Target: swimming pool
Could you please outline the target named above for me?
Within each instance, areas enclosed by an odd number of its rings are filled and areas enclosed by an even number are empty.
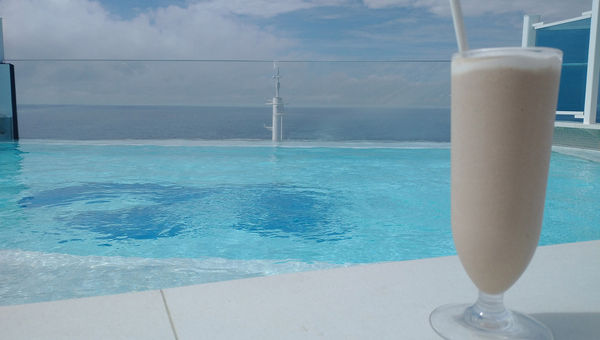
[[[0,304],[12,304],[167,287],[352,264],[425,258],[455,254],[449,223],[449,149],[447,144],[403,143],[345,143],[329,144],[303,143],[277,147],[261,142],[208,142],[164,141],[159,144],[121,141],[103,142],[46,142],[0,143]],[[549,184],[541,245],[600,239],[600,162],[555,152],[552,156]]]

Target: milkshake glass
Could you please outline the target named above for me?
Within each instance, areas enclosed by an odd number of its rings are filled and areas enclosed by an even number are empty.
[[[528,266],[537,246],[541,229],[562,59],[562,51],[548,48],[490,48],[457,53],[452,58],[451,137],[451,221],[454,240],[459,258],[468,275],[479,290],[479,298],[474,305],[449,305],[438,308],[429,316],[432,327],[445,339],[552,339],[552,333],[542,324],[528,316],[505,309],[502,301],[503,293],[511,287]]]

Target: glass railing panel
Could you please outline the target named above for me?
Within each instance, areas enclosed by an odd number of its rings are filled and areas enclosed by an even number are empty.
[[[36,60],[19,60],[15,63],[21,132],[22,138],[83,139],[270,139],[271,133],[266,127],[271,126],[272,108],[268,103],[275,94],[274,67],[272,61],[196,61]],[[280,95],[284,103],[284,140],[373,140],[449,142],[450,61],[390,61],[386,62],[330,61],[278,61],[281,77]]]

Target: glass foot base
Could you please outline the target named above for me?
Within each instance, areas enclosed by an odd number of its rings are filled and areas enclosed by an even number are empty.
[[[516,312],[510,311],[502,323],[489,322],[483,318],[479,318],[477,312],[474,313],[473,306],[468,304],[461,304],[459,305],[448,305],[442,306],[434,310],[430,316],[430,323],[433,329],[443,338],[448,340],[489,339],[553,340],[553,335],[549,328],[538,321],[526,315]]]

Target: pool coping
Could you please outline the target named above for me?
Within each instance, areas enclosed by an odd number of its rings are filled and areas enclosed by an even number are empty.
[[[462,269],[456,256],[382,263],[220,282],[184,287],[115,295],[0,307],[0,338],[13,339],[230,339],[305,339],[310,338],[339,339],[409,339],[439,339],[428,324],[428,314],[437,306],[448,303],[474,301],[476,290]],[[506,294],[506,304],[515,309],[530,314],[544,322],[553,330],[556,339],[588,339],[600,334],[600,270],[600,240],[539,247],[527,271]]]

